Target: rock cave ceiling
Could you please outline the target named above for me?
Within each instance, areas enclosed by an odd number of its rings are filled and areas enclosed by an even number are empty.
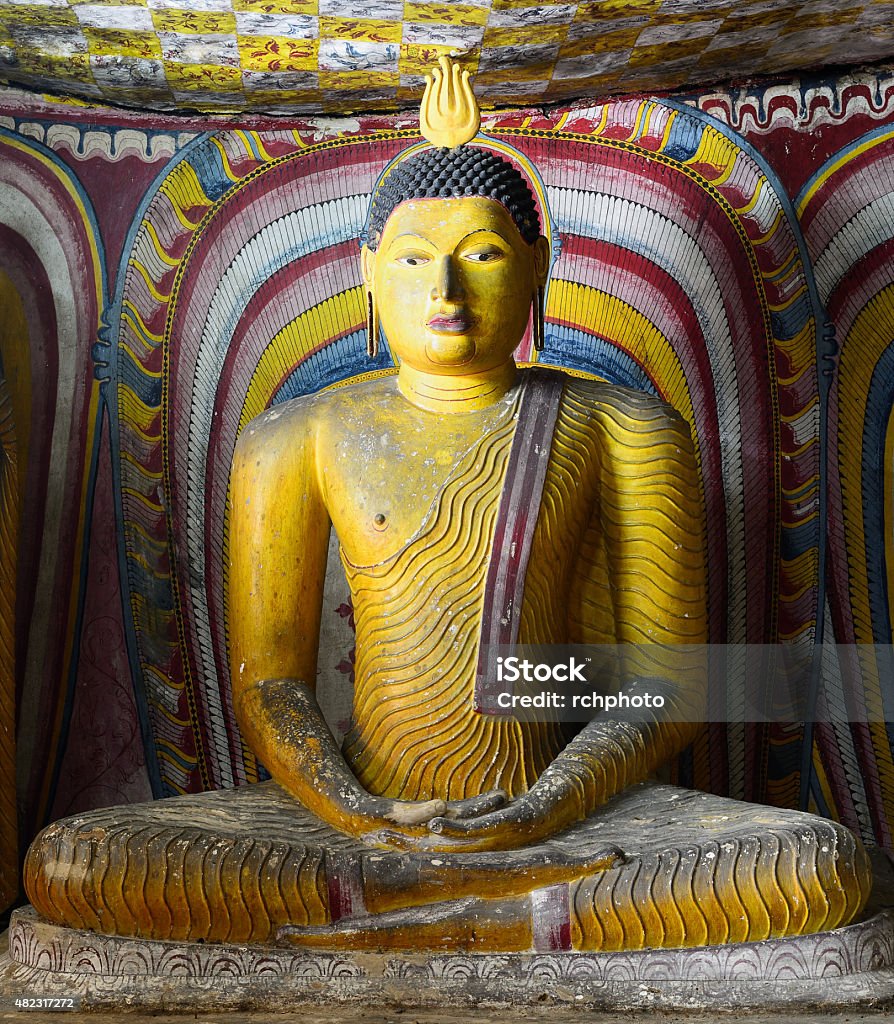
[[[755,76],[873,62],[894,56],[894,0],[594,0],[575,3],[532,3],[528,0],[377,0],[373,3],[356,0],[0,0],[0,80],[35,90],[158,111],[310,113],[400,109],[418,103],[422,74],[441,53],[451,53],[476,74],[476,90],[483,106],[536,104],[580,97],[678,89]]]

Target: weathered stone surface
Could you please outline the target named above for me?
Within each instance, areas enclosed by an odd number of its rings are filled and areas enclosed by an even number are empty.
[[[78,998],[83,1009],[202,1010],[284,1010],[297,1003],[397,1003],[403,1006],[474,1006],[495,1008],[550,1003],[601,1008],[723,1008],[894,1007],[894,912],[887,911],[859,924],[813,935],[725,946],[607,953],[404,955],[330,953],[212,944],[181,944],[108,937],[51,926],[29,909],[15,911],[10,929],[10,953],[0,960],[0,995],[66,995]]]
[[[867,899],[871,877],[863,849],[841,826],[813,815],[760,806],[650,782],[629,788],[588,819],[543,842],[521,850],[463,854],[389,852],[340,834],[317,820],[272,782],[237,789],[130,806],[126,826],[119,821],[120,808],[95,810],[52,825],[32,847],[29,862],[41,856],[46,886],[31,888],[32,900],[42,915],[58,924],[84,919],[96,931],[187,942],[274,943],[279,938],[304,946],[334,950],[428,949],[442,953],[493,948],[491,931],[508,920],[521,922],[502,951],[610,950],[751,941],[799,931],[818,932],[850,920]],[[624,855],[613,864],[604,851],[619,848]]]

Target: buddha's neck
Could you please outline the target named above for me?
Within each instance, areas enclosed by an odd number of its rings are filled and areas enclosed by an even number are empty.
[[[494,369],[456,376],[425,373],[402,362],[398,375],[398,388],[407,400],[418,407],[434,412],[451,413],[484,409],[500,401],[515,384],[517,371],[515,362],[511,359]]]

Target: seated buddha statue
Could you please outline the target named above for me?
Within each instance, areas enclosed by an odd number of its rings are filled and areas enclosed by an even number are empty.
[[[399,372],[283,403],[258,417],[241,433],[233,464],[228,607],[232,686],[240,730],[273,779],[239,789],[82,814],[52,825],[33,842],[26,864],[26,891],[40,915],[67,926],[156,939],[298,944],[319,948],[507,951],[660,947],[749,940],[835,927],[852,919],[869,895],[866,854],[848,830],[815,816],[748,805],[649,781],[655,771],[693,740],[705,694],[704,673],[668,652],[706,641],[704,524],[696,462],[686,421],[659,398],[540,367],[519,370],[512,356],[528,329],[540,347],[550,254],[531,187],[514,163],[473,140],[480,122],[466,73],[446,63],[433,75],[423,101],[422,132],[433,146],[396,161],[374,192],[362,256],[371,354],[385,334]],[[517,645],[595,644],[638,653],[620,657],[618,687],[629,697],[657,695],[649,711],[627,721],[597,713],[570,739],[557,717],[520,715],[494,700],[495,653]],[[339,746],[321,713],[314,687],[329,529],[335,529],[354,607],[357,647],[351,728]]]

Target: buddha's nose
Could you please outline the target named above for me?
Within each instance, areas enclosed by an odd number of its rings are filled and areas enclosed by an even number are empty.
[[[462,297],[462,289],[454,261],[449,255],[445,255],[436,263],[436,277],[431,296],[433,300],[439,300],[451,301]]]

